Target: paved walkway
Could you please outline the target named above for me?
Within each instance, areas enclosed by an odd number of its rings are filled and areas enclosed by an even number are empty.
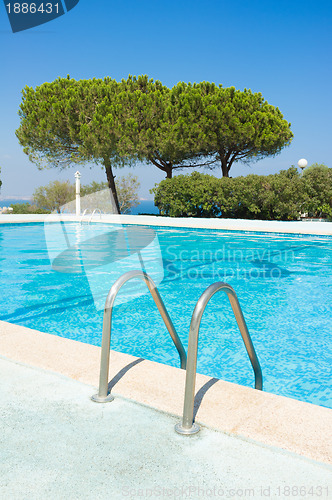
[[[179,436],[172,429],[179,419],[120,397],[108,404],[95,404],[88,398],[96,391],[91,387],[62,376],[0,358],[0,498],[14,500],[48,500],[146,498],[237,498],[300,498],[321,499],[332,498],[332,468],[283,451],[236,438],[205,428],[198,435],[190,437]]]

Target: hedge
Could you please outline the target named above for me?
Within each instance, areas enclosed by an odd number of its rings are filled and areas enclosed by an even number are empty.
[[[178,175],[171,179],[166,179],[162,181],[151,190],[155,197],[155,205],[159,208],[161,215],[176,217],[212,217],[275,220],[296,220],[304,213],[310,217],[332,218],[332,169],[322,165],[316,165],[305,170],[302,176],[294,166],[277,174],[265,176],[249,175],[244,177],[230,178],[224,177],[220,179],[210,175],[194,172],[190,175]]]

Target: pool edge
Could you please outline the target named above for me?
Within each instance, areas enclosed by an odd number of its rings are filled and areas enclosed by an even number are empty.
[[[284,397],[258,391],[231,383],[220,381],[208,387],[211,377],[197,374],[196,393],[201,389],[204,395],[195,420],[206,426],[231,435],[247,439],[294,453],[319,462],[332,464],[331,446],[327,439],[332,427],[332,410]],[[58,373],[78,381],[97,387],[99,376],[100,348],[95,346],[59,337],[20,326],[0,321],[1,355],[11,360]],[[183,370],[147,360],[128,366],[138,359],[130,355],[111,351],[110,380],[117,376],[114,393],[161,411],[181,417],[182,412],[185,375]]]
[[[319,235],[332,235],[332,222],[287,221],[269,221],[244,219],[188,218],[178,218],[136,215],[104,215],[99,219],[99,215],[94,222],[149,225],[161,227],[193,228],[204,229],[214,229],[236,231],[260,232],[290,234]],[[32,215],[26,214],[20,215],[0,214],[0,224],[54,221],[60,220],[58,215]],[[61,214],[61,219],[69,221],[80,221],[81,217]]]

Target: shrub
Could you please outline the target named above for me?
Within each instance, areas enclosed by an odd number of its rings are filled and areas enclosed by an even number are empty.
[[[218,205],[218,179],[209,175],[193,172],[190,176],[184,175],[179,175],[171,179],[165,179],[157,186],[149,191],[155,194],[155,205],[159,208],[161,215],[168,215],[172,217],[216,217],[220,215],[220,208]]]
[[[45,210],[37,207],[27,202],[25,203],[18,203],[9,205],[13,208],[13,214],[46,214],[51,212],[49,210]]]
[[[313,165],[304,170],[303,176],[304,184],[305,184],[306,198],[305,202],[303,206],[303,211],[307,212],[309,216],[314,217],[332,218],[332,169],[324,165],[313,164]]]
[[[155,194],[155,204],[159,209],[161,214],[173,217],[218,217],[273,220],[297,220],[302,212],[306,212],[311,216],[332,217],[332,169],[315,166],[301,176],[295,167],[268,176],[250,175],[243,177],[219,179],[209,175],[195,172],[190,175],[179,175],[171,179],[165,179],[150,191]]]

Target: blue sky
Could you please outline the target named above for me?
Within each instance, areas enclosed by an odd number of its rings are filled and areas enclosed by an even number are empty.
[[[79,4],[65,15],[39,27],[12,34],[4,5],[0,5],[1,72],[0,85],[1,118],[0,123],[0,159],[2,187],[1,198],[31,196],[35,188],[56,179],[74,179],[75,166],[60,173],[54,169],[39,171],[24,154],[14,133],[19,124],[18,110],[21,98],[21,89],[26,85],[33,86],[68,75],[76,79],[110,76],[119,79],[132,75],[146,74],[170,87],[178,82],[211,81],[242,90],[246,88],[261,93],[269,103],[279,107],[285,118],[291,123],[294,135],[293,144],[276,157],[263,160],[249,167],[240,163],[232,166],[231,176],[244,175],[249,173],[268,174],[287,168],[304,156],[310,164],[315,162],[324,163],[331,167],[331,83],[332,79],[331,62],[332,47],[331,38],[332,4],[330,0],[303,1],[291,0],[208,0],[204,1],[172,0],[161,2],[154,0],[80,0]],[[153,166],[142,165],[131,170],[138,176],[141,183],[140,197],[150,198],[149,189],[165,175]],[[105,173],[95,165],[92,169],[80,167],[83,183],[105,180]],[[128,173],[128,168],[117,170],[118,177]],[[218,167],[213,173],[220,177],[221,173]]]

